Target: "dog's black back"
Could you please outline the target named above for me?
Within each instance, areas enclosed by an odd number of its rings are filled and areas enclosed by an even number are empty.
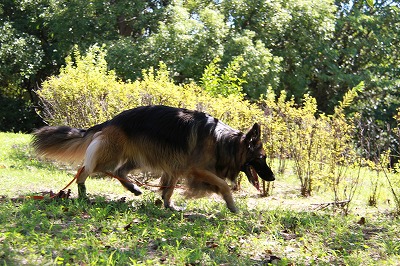
[[[111,120],[103,124],[103,126],[114,126],[119,128],[131,139],[136,139],[139,137],[145,137],[155,142],[160,142],[161,145],[166,145],[182,151],[190,151],[189,145],[190,137],[195,137],[197,143],[202,143],[207,138],[211,136],[220,139],[230,136],[237,135],[243,135],[238,131],[228,126],[211,116],[202,112],[194,111],[181,108],[176,108],[165,106],[144,106],[122,112]]]

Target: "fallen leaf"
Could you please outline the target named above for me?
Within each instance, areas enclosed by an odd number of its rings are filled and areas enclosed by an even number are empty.
[[[207,247],[210,248],[215,248],[219,246],[219,244],[213,241],[207,241],[206,244]]]
[[[365,217],[361,217],[359,221],[358,220],[357,224],[362,225],[363,225],[367,222],[366,221]]]
[[[133,222],[130,223],[124,227],[124,230],[129,230],[132,226]]]

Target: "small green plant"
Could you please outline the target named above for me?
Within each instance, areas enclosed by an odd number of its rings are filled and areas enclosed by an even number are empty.
[[[227,67],[224,71],[217,65],[222,60],[217,56],[206,68],[201,79],[201,84],[203,89],[211,95],[216,97],[217,96],[228,97],[226,96],[232,95],[243,96],[243,90],[242,86],[245,82],[244,77],[238,77],[238,72],[240,68],[240,64],[244,59],[241,57],[236,57]]]
[[[293,98],[288,100],[285,92],[283,91],[276,102],[275,97],[271,92],[263,101],[267,129],[266,130],[267,150],[271,158],[278,158],[279,164],[278,172],[284,172],[286,160],[291,159],[294,163],[294,170],[300,182],[300,194],[308,197],[311,193],[315,184],[315,176],[317,176],[319,158],[321,151],[321,138],[325,135],[321,128],[320,121],[315,117],[317,108],[315,99],[309,96],[305,96],[302,107],[298,107],[295,103]]]
[[[385,177],[386,181],[387,181],[388,187],[389,190],[392,195],[395,206],[395,211],[397,215],[400,214],[400,198],[398,192],[398,184],[396,185],[397,184],[399,179],[395,178],[397,173],[399,172],[393,174],[393,173],[397,166],[393,169],[386,167],[391,164],[390,163],[390,154],[391,154],[390,150],[387,150],[387,151],[381,154],[378,167],[379,167]]]
[[[285,121],[288,111],[292,109],[294,105],[294,99],[287,101],[287,94],[283,90],[277,99],[277,97],[270,88],[266,96],[262,96],[260,103],[264,111],[265,126],[264,129],[264,139],[266,143],[265,147],[269,158],[273,158],[278,160],[278,164],[277,173],[284,174],[287,165],[286,162],[290,158],[289,143],[289,139],[287,125]]]
[[[321,159],[321,164],[323,164],[326,173],[322,180],[325,181],[333,192],[334,198],[334,202],[342,202],[343,204],[333,206],[340,206],[347,215],[350,203],[356,193],[360,179],[361,167],[360,158],[357,156],[354,141],[355,130],[354,121],[360,114],[355,114],[354,119],[346,117],[345,110],[353,103],[359,92],[363,91],[363,83],[361,83],[345,94],[342,101],[335,107],[333,115],[329,116],[322,115],[321,119],[326,125],[326,130],[328,134],[324,140],[324,145],[323,149],[326,151]]]

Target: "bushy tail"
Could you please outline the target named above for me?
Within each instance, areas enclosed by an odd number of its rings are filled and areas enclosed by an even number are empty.
[[[96,129],[84,130],[63,126],[55,127],[47,126],[39,129],[34,132],[33,135],[32,145],[38,154],[45,157],[62,161],[67,162],[77,163],[81,162],[84,158],[86,150],[92,140],[93,136],[101,128],[97,127]]]

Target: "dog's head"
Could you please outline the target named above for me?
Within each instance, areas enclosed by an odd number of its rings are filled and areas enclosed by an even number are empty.
[[[266,162],[266,156],[261,141],[261,130],[259,124],[256,123],[242,138],[242,144],[245,149],[246,160],[241,169],[246,175],[250,183],[258,189],[259,189],[258,175],[262,179],[266,181],[274,181],[275,179],[274,175],[272,171]]]

